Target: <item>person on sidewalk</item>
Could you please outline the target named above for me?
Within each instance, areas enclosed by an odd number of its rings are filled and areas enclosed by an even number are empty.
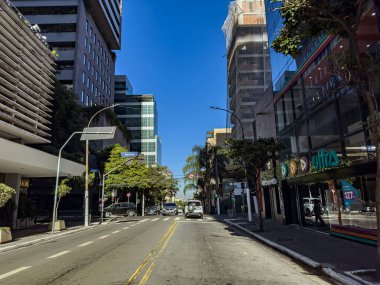
[[[319,220],[322,226],[325,226],[325,223],[322,217],[321,218],[322,211],[320,203],[320,200],[315,200],[314,208],[315,222],[316,226],[317,225]]]

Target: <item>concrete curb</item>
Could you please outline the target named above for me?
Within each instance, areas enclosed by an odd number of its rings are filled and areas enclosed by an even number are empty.
[[[96,228],[102,225],[102,224],[95,224],[88,227],[83,226],[77,229],[69,230],[53,235],[47,236],[33,240],[32,240],[25,242],[7,246],[2,248],[0,248],[0,253],[2,253],[21,248],[40,243],[46,241],[55,239],[76,233]],[[103,224],[103,225],[107,225],[111,223],[114,219],[111,219],[111,220]]]
[[[276,243],[244,228],[244,227],[234,223],[227,219],[223,219],[223,221],[232,226],[236,227],[265,244],[303,263],[310,267],[321,270],[324,274],[328,276],[341,283],[348,285],[361,285],[364,283],[360,283],[353,279],[335,271],[330,268],[323,267],[322,264],[315,261],[294,251]]]

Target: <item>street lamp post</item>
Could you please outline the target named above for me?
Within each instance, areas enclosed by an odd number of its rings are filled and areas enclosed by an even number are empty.
[[[248,186],[247,171],[246,163],[244,159],[243,160],[244,171],[245,177],[245,188],[247,188],[243,190],[246,190],[248,217],[249,222],[252,222],[251,203],[250,198],[250,191]],[[229,110],[223,108],[212,106],[210,108],[215,110],[219,110],[224,111],[230,114],[237,119],[240,125],[242,132],[242,139],[244,143],[245,141],[244,130],[243,125],[239,117],[233,112]]]

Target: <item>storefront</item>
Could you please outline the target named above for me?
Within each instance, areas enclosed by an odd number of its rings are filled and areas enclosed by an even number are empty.
[[[375,245],[377,227],[376,223],[375,200],[375,175],[376,165],[374,161],[354,166],[331,165],[317,171],[312,161],[310,164],[311,170],[305,171],[305,166],[306,156],[300,159],[295,159],[281,165],[283,175],[282,186],[282,192],[285,197],[286,205],[288,209],[286,216],[287,223],[296,223],[303,227],[325,232],[328,232],[333,235]],[[339,164],[339,156],[336,157]]]
[[[316,39],[305,44],[312,51],[305,60],[298,59],[299,68],[283,89],[277,93],[274,99],[275,107],[277,137],[282,146],[279,156],[282,175],[279,183],[284,205],[285,223],[292,223],[320,231],[370,244],[375,244],[377,228],[375,206],[376,148],[367,127],[368,109],[358,89],[350,87],[338,73],[333,71],[337,68],[331,60],[349,48],[348,41],[332,36],[327,36]],[[358,30],[358,45],[361,53],[380,60],[380,37],[374,8],[365,12]],[[379,77],[372,82],[374,95],[380,99]]]

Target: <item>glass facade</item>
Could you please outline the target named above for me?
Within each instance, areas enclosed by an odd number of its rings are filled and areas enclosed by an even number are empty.
[[[347,41],[333,36],[316,38],[304,44],[305,48],[295,60],[299,69],[285,80],[274,96],[277,135],[282,147],[279,156],[282,174],[281,189],[283,193],[287,223],[297,223],[320,230],[328,230],[335,235],[348,235],[371,240],[372,234],[376,229],[375,194],[376,148],[366,127],[368,112],[363,98],[357,89],[348,86],[345,81],[335,70],[331,60],[348,47]],[[358,28],[358,45],[362,54],[368,54],[380,60],[380,34],[378,29]],[[366,12],[360,24],[364,27],[377,27],[376,18],[372,10]],[[374,78],[372,85],[376,98],[380,96],[379,79]]]

